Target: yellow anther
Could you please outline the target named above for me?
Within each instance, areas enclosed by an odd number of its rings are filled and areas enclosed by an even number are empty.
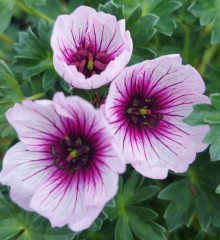
[[[67,135],[63,138],[67,141],[69,141],[70,140],[68,136]]]
[[[66,141],[69,147],[71,144],[70,138],[66,135],[64,138]]]

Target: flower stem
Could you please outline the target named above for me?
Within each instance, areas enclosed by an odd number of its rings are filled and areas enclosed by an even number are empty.
[[[53,22],[53,21],[54,20],[49,17],[45,15],[45,14],[34,8],[26,6],[22,1],[16,1],[17,6],[23,11],[30,15],[38,16],[40,18],[44,20],[48,23]]]
[[[189,55],[190,39],[190,28],[186,25],[182,23],[181,22],[182,27],[184,30],[185,34],[184,41],[183,54],[183,58],[188,61],[189,59]]]
[[[30,97],[28,97],[25,99],[34,100],[39,99],[45,97],[45,93],[43,92],[41,93],[39,93],[34,95]]]
[[[6,43],[11,46],[13,45],[14,41],[11,37],[4,33],[3,32],[0,36],[0,40],[4,41]]]
[[[215,55],[217,52],[218,54],[218,49],[220,45],[218,44],[214,45],[213,45],[208,49],[206,50],[204,55],[203,60],[200,66],[199,71],[202,76],[204,76],[205,75],[208,64],[209,64]]]

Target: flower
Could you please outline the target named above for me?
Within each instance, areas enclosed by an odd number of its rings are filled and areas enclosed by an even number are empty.
[[[125,20],[116,20],[115,16],[101,12],[97,12],[93,9],[89,7],[81,6],[74,11],[71,15],[62,15],[58,17],[55,23],[51,39],[51,45],[54,53],[53,58],[54,66],[59,75],[73,87],[85,89],[97,88],[111,81],[119,74],[129,61],[130,59],[133,47],[129,31],[125,31]]]
[[[169,169],[175,172],[180,173],[186,171],[189,164],[193,162],[197,152],[203,151],[208,146],[202,142],[202,139],[209,129],[208,126],[204,126],[192,127],[187,125],[182,121],[192,110],[192,105],[199,103],[209,103],[209,98],[201,94],[205,91],[203,80],[195,69],[191,65],[182,66],[180,55],[168,55],[152,60],[148,60],[130,67],[125,68],[123,72],[114,80],[110,87],[106,102],[102,109],[117,138],[122,153],[126,162],[131,163],[136,170],[146,177],[162,179],[166,177]]]
[[[105,124],[105,121],[99,111],[94,109],[92,105],[79,97],[66,97],[61,93],[57,93],[52,101],[46,100],[41,100],[33,102],[24,100],[23,104],[17,104],[7,112],[7,117],[12,126],[15,128],[21,141],[9,149],[6,154],[3,161],[3,168],[0,174],[0,182],[11,187],[10,194],[11,198],[19,205],[29,211],[35,211],[49,219],[53,227],[57,226],[61,227],[68,224],[71,229],[75,231],[79,231],[89,227],[102,210],[105,204],[116,194],[118,187],[118,173],[125,171],[125,165],[121,162],[115,149],[113,138]]]

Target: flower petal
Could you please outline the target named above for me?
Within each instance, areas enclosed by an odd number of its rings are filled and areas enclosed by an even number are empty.
[[[83,214],[85,214],[85,207],[83,202],[83,198],[82,185],[80,181],[80,174],[69,175],[64,172],[60,171],[55,174],[35,192],[31,200],[30,204],[31,208],[37,212],[50,220],[52,227],[57,227],[55,226],[61,227],[67,224],[75,219],[77,219]]]
[[[50,175],[54,170],[53,163],[52,159],[48,156],[42,153],[38,152],[28,151],[23,143],[19,142],[8,150],[4,158],[3,162],[3,166],[2,170],[0,174],[0,182],[11,187],[10,195],[13,201],[14,201],[27,210],[32,211],[32,210],[29,206],[30,200],[35,191],[47,180]]]
[[[81,231],[90,227],[94,221],[98,216],[102,210],[102,208],[98,207],[91,206],[93,207],[88,206],[86,210],[86,214],[85,214],[80,218],[70,223],[69,226],[72,230],[77,232],[80,231]]]
[[[51,39],[51,45],[53,50],[55,54],[55,58],[63,59],[63,54],[65,50],[70,50],[68,49],[76,50],[77,46],[77,43],[81,41],[82,38],[84,38],[86,32],[88,27],[88,16],[97,12],[93,9],[89,7],[85,6],[79,6],[73,13],[69,15],[60,15],[55,22]],[[59,74],[62,76],[62,73]]]
[[[106,164],[113,172],[122,173],[125,171],[125,165],[120,157],[118,153],[118,147],[113,134],[110,128],[102,114],[99,110],[94,109],[94,107],[86,101],[79,97],[75,96],[65,97],[63,93],[55,93],[53,101],[61,107],[57,109],[58,113],[62,108],[67,112],[69,117],[75,119],[77,118],[81,125],[84,126],[84,134],[88,136],[95,136],[94,141],[97,146],[97,159],[98,157],[98,153],[101,158],[102,162]],[[86,114],[85,113],[89,114],[89,118]],[[73,102],[75,103],[73,106]]]
[[[23,104],[15,104],[15,106],[7,111],[6,116],[11,125],[15,128],[22,142],[26,145],[29,150],[38,151],[48,151],[48,147],[52,143],[57,141],[57,139],[62,138],[67,134],[66,129],[62,120],[60,116],[56,112],[54,104],[50,101],[47,102],[47,107],[45,107],[46,101],[37,101],[34,103],[30,101],[23,101]]]
[[[194,68],[190,66],[182,66],[179,55],[170,55],[147,61],[126,68],[115,80],[110,87],[108,96],[105,105],[102,109],[111,126],[112,130],[116,135],[121,153],[124,157],[125,161],[132,164],[136,170],[140,172],[145,176],[155,178],[165,178],[169,169],[178,172],[186,171],[187,167],[195,158],[196,152],[202,151],[208,146],[201,141],[208,129],[208,126],[196,127],[187,126],[182,120],[192,111],[192,105],[199,103],[210,103],[209,99],[199,93],[204,91],[204,82]],[[160,114],[160,120],[153,126],[136,125],[128,112],[129,108],[139,108],[136,102],[134,106],[134,100],[147,104],[153,104],[146,107],[151,113],[144,118],[152,118],[158,116],[150,114]],[[147,103],[147,101],[153,101],[154,98],[154,102]],[[155,108],[150,109],[155,104]],[[141,119],[136,117],[135,119]]]
[[[101,12],[96,12],[90,8],[82,6],[78,8],[70,15],[62,15],[56,20],[51,40],[51,45],[54,53],[53,58],[54,67],[61,77],[72,86],[77,88],[90,89],[97,88],[113,80],[127,64],[130,59],[133,47],[132,40],[128,31],[125,31],[125,21],[123,20],[117,21],[115,16]],[[72,63],[74,54],[81,48],[86,50],[89,45],[94,47],[92,55],[95,57],[99,52],[106,51],[108,55],[102,64],[107,65],[105,69],[89,77],[85,77],[85,75],[78,71],[77,67]]]

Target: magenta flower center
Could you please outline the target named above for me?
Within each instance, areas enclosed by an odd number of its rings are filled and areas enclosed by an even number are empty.
[[[85,143],[80,137],[76,137],[70,138],[69,136],[65,136],[64,139],[60,140],[57,144],[51,144],[50,149],[52,155],[54,159],[54,164],[58,169],[65,170],[70,173],[83,167],[88,163],[90,158],[91,158],[91,147],[89,143]]]
[[[134,98],[132,102],[128,107],[126,111],[131,123],[133,123],[135,126],[140,127],[144,126],[148,128],[155,128],[163,117],[163,115],[162,114],[157,112],[159,109],[163,109],[161,105],[157,104],[155,96],[147,99],[142,99]]]
[[[95,74],[99,74],[106,69],[107,66],[110,61],[113,60],[111,56],[107,52],[106,50],[100,51],[94,50],[94,48],[93,44],[89,44],[86,48],[82,46],[77,49],[78,50],[74,52],[71,50],[63,52],[63,54],[68,65],[72,65],[76,66],[77,70],[83,74],[84,74],[86,78],[88,78]],[[86,44],[81,44],[84,45]]]

